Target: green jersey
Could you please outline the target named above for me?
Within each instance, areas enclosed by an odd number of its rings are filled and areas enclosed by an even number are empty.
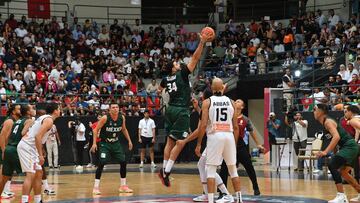
[[[22,138],[22,134],[21,134],[23,129],[25,125],[25,123],[28,118],[22,118],[18,120],[14,123],[14,124],[12,128],[10,136],[9,135],[8,145],[15,146],[17,146],[20,141]]]
[[[186,67],[182,67],[182,69],[174,74],[168,76],[164,78],[163,79],[160,85],[169,93],[170,97],[169,105],[177,106],[182,107],[189,107],[191,99],[191,90],[189,80],[189,76],[190,72],[188,68]]]
[[[107,118],[107,120],[103,127],[101,128],[100,133],[100,137],[102,141],[113,142],[118,140],[119,136],[122,132],[122,130],[123,118],[121,114],[119,114],[118,119],[114,121],[108,113]]]

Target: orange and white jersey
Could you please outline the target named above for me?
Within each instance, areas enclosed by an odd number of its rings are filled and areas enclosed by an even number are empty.
[[[233,121],[234,109],[231,99],[226,96],[212,96],[210,97],[209,118],[208,123],[206,131],[207,131],[207,134],[213,134],[219,132],[233,132]]]

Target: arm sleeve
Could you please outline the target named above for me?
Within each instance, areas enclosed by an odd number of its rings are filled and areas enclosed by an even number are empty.
[[[156,128],[155,122],[152,120],[152,126],[150,127],[155,128]]]

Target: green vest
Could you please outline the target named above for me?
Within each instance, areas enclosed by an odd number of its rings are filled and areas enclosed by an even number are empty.
[[[169,105],[184,107],[188,108],[190,104],[191,98],[191,90],[189,81],[187,78],[183,78],[182,73],[180,73],[184,70],[179,70],[181,71],[177,71],[174,75],[170,75],[165,78],[164,77],[166,87],[165,87],[167,92],[169,93],[170,97]]]
[[[108,113],[107,118],[107,120],[103,127],[101,128],[100,135],[101,140],[104,141],[109,142],[113,142],[117,141],[122,132],[123,116],[119,113],[118,119],[115,122]]]
[[[22,131],[25,125],[27,118],[22,118],[18,120],[14,123],[14,124],[12,128],[10,136],[9,135],[8,145],[13,146],[17,146],[20,141],[22,138]]]

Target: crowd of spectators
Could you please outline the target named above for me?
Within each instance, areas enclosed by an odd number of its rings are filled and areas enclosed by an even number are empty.
[[[329,69],[334,69],[337,54],[341,54],[346,52],[350,53],[353,59],[357,56],[359,45],[359,24],[357,20],[357,16],[353,15],[350,20],[342,21],[338,15],[331,9],[326,13],[320,10],[316,12],[309,12],[299,16],[294,16],[290,19],[288,25],[274,20],[267,21],[262,18],[259,23],[253,20],[247,25],[242,23],[237,25],[230,20],[225,26],[225,30],[220,33],[208,57],[208,71],[213,71],[207,75],[216,74],[215,70],[232,70],[242,74],[264,74],[273,71],[281,71],[281,66],[284,70],[289,67],[293,69],[305,70],[314,68]],[[275,70],[278,66],[279,69]]]
[[[67,115],[88,115],[108,108],[108,103],[112,98],[122,104],[124,113],[128,115],[138,115],[149,107],[151,114],[159,114],[162,106],[161,97],[157,92],[158,80],[164,76],[164,66],[168,60],[175,60],[180,63],[188,64],[198,44],[197,33],[188,32],[181,23],[176,28],[172,25],[164,26],[160,23],[156,26],[145,29],[137,19],[134,25],[121,24],[115,19],[112,25],[99,25],[94,21],[86,20],[81,24],[75,16],[69,23],[64,16],[60,21],[55,17],[48,21],[27,20],[24,15],[19,21],[12,16],[0,23],[0,94],[2,106],[12,102],[32,102],[55,101],[60,102]],[[315,13],[311,12],[291,19],[287,26],[273,20],[267,21],[263,19],[259,22],[252,20],[249,25],[242,24],[236,25],[230,20],[223,30],[217,30],[218,35],[208,50],[209,57],[203,65],[205,74],[200,74],[194,86],[195,91],[200,92],[209,85],[209,78],[214,75],[222,77],[232,74],[264,74],[270,71],[272,66],[277,65],[294,70],[300,67],[304,69],[316,67],[333,70],[336,59],[335,54],[347,52],[357,71],[360,64],[358,57],[359,38],[357,17],[353,16],[348,22],[344,22],[330,9],[327,16],[320,10]],[[154,79],[147,87],[143,81],[143,78]]]

